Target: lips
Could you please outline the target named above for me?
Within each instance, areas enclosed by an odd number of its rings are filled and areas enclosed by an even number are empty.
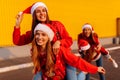
[[[40,19],[45,19],[45,16],[40,16]]]

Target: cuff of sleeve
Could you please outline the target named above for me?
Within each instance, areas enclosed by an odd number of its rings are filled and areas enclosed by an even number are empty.
[[[16,30],[20,30],[20,27],[18,28],[17,29],[15,25],[14,28]]]
[[[108,54],[106,55],[107,59],[110,59],[111,57],[112,56]]]

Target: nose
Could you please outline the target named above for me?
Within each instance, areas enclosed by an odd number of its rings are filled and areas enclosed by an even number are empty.
[[[40,11],[40,15],[43,15],[45,13],[42,11]]]
[[[42,38],[41,35],[37,35],[36,38],[36,39],[40,40]]]
[[[39,34],[38,39],[41,39],[43,37],[40,35]]]

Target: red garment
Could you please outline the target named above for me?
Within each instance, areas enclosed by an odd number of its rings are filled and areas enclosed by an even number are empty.
[[[80,57],[76,56],[72,53],[71,53],[69,49],[64,47],[60,47],[60,52],[56,55],[56,59],[55,68],[54,67],[55,71],[54,69],[55,73],[55,76],[52,77],[52,80],[59,80],[58,77],[58,76],[62,79],[60,80],[64,80],[64,78],[66,74],[65,70],[66,72],[66,64],[68,64],[74,67],[75,67],[80,70],[91,73],[96,73],[98,69],[97,67],[87,62]]]
[[[70,37],[63,24],[57,21],[52,21],[48,24],[52,25],[49,27],[54,31],[55,35],[54,39],[53,40],[53,44],[56,40],[60,40],[61,44],[61,46],[63,46],[67,48],[68,48],[72,45],[73,41],[72,43],[72,38]],[[26,34],[21,35],[20,30],[20,28],[14,28],[13,37],[13,43],[20,46],[20,45],[24,45],[30,43],[32,41],[31,38],[31,33],[32,35],[31,31],[27,31]]]
[[[96,46],[100,43],[98,39],[98,35],[94,32],[95,33],[91,33],[93,34],[89,36],[91,37],[86,38],[88,37],[85,37],[83,33],[80,33],[78,36],[78,46],[79,48],[80,40],[80,39],[84,39],[84,40],[88,41],[89,44],[93,47],[98,47]],[[105,49],[104,47],[101,47],[100,52],[104,55],[106,55],[110,53],[106,50]],[[99,53],[98,52],[98,54],[99,54]]]
[[[77,68],[78,69],[82,71],[85,71],[91,73],[96,73],[98,68],[96,66],[92,65],[81,58],[77,56],[76,56],[72,53],[71,52],[69,49],[62,47],[60,47],[60,52],[57,54],[56,59],[55,69],[56,73],[55,71],[56,76],[61,76],[64,80],[65,73],[66,69],[65,71],[66,67],[66,64],[68,64],[72,66]]]

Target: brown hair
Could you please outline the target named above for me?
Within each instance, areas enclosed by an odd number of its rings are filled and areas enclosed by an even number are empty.
[[[36,14],[36,10],[35,10],[32,17],[33,17],[32,20],[32,25],[31,29],[32,35],[31,36],[31,40],[33,40],[34,36],[34,30],[35,26],[39,23],[43,23],[41,21],[37,20]],[[45,23],[46,24],[48,24],[50,22],[47,10],[46,11],[47,17]]]
[[[83,57],[86,61],[91,62],[96,55],[96,52],[91,46],[86,52],[84,55],[84,57]]]
[[[54,63],[55,57],[53,53],[50,41],[48,41],[48,43],[46,45],[46,51],[47,57],[45,58],[47,58],[45,67],[46,71],[46,75],[49,76],[53,71],[54,67]],[[41,70],[40,59],[40,55],[39,55],[41,51],[40,49],[40,45],[39,47],[36,43],[35,37],[32,42],[32,58],[34,66],[33,72],[34,70],[35,74],[36,72]]]

